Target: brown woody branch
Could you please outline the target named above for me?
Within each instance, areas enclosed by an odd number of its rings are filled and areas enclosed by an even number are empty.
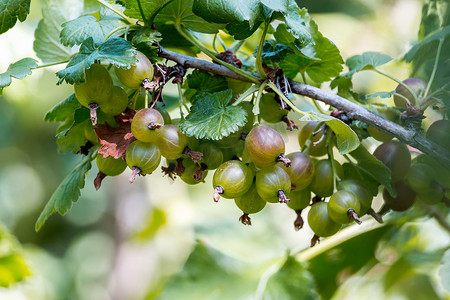
[[[362,121],[376,128],[386,132],[397,138],[401,141],[437,159],[450,170],[450,153],[440,146],[429,140],[419,133],[413,130],[405,128],[399,125],[372,113],[363,107],[337,95],[309,85],[291,81],[292,87],[292,91],[297,94],[321,101],[340,110],[345,111],[348,116],[354,119]],[[223,66],[168,50],[160,46],[159,56],[176,62],[187,68],[194,68],[235,79],[249,82],[250,80],[238,74]]]

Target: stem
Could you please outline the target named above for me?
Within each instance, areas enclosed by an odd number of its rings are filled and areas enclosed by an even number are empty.
[[[140,0],[137,0],[137,2],[139,9],[140,14],[144,22],[144,25],[147,26],[149,25],[145,16]]]
[[[404,87],[413,97],[415,101],[415,103],[418,103],[418,95],[407,85],[398,79],[389,74],[386,73],[376,68],[373,69],[373,70],[381,75],[382,75],[396,82]]]
[[[405,100],[407,104],[408,103],[410,106],[411,104],[411,103],[409,99],[403,95],[398,93],[394,93],[394,95],[399,97]]]
[[[224,50],[225,51],[227,50],[227,46],[226,44],[220,36],[218,32],[216,35],[218,40],[219,40],[220,43]],[[219,52],[218,50],[217,52]]]
[[[158,13],[169,4],[172,2],[173,2],[173,0],[169,0],[162,5],[155,11],[153,13],[149,18],[148,21],[149,25],[152,25],[155,18]]]
[[[259,76],[261,79],[265,79],[267,78],[267,74],[266,74],[262,65],[263,62],[262,57],[262,50],[266,35],[270,24],[266,23],[260,40],[256,57],[256,66],[257,72]]]
[[[40,65],[35,68],[36,69],[44,68],[57,65],[65,63],[68,63],[70,59],[62,61],[59,62],[56,62]]]
[[[314,105],[319,112],[319,113],[323,114],[327,114],[320,106],[317,102],[317,100],[312,99]]]
[[[98,2],[111,10],[120,16],[130,24],[134,25],[136,24],[135,21],[127,16],[122,12],[106,1],[104,0],[97,0]]]
[[[284,94],[277,88],[273,82],[269,81],[268,83],[269,87],[283,99],[294,111],[303,116],[305,115],[305,113],[299,110]]]
[[[184,100],[182,92],[181,83],[177,81],[177,85],[179,101],[179,106],[181,119],[184,119],[184,114],[182,110],[182,106],[183,108],[183,105],[189,114],[189,109],[185,103]]]
[[[178,24],[174,24],[178,32],[187,40],[197,47],[214,61],[224,66],[238,74],[246,78],[250,81],[256,83],[260,83],[260,81],[254,76],[244,71],[225,62],[219,59],[205,46],[199,42],[186,30]]]
[[[145,95],[145,99],[144,106],[146,108],[148,108],[148,91],[146,90],[144,90]]]
[[[229,49],[232,50],[233,53],[237,53],[241,49],[244,44],[245,44],[246,40],[238,40],[234,41],[230,46]]]
[[[140,28],[140,26],[136,25],[122,25],[124,26],[120,26],[111,31],[105,38],[104,41],[105,41],[110,38],[113,34],[121,30],[126,30],[127,33],[130,27],[131,28]]]
[[[333,147],[333,141],[334,140],[330,139],[330,143],[328,146],[328,154],[331,165],[333,178],[333,193],[335,189],[336,191],[336,184],[337,178],[335,162],[334,158]],[[324,134],[325,136],[325,133]]]
[[[432,72],[429,80],[425,91],[424,96],[425,97],[427,96],[430,89],[435,76],[438,65],[439,58],[442,47],[444,40],[445,39],[441,38],[438,46],[435,60]]]
[[[259,123],[257,116],[260,114],[259,105],[263,90],[264,90],[267,84],[268,80],[266,80],[260,85],[258,90],[257,97],[256,97],[252,111],[255,116],[255,124]]]
[[[252,85],[252,86],[242,93],[236,100],[232,105],[232,106],[236,106],[246,99],[248,96],[255,92],[259,90],[259,87],[256,85]]]
[[[215,45],[218,34],[217,32],[214,36],[212,44],[212,46],[215,52],[217,53],[219,52],[216,47],[216,45]]]
[[[330,237],[325,239],[318,245],[312,248],[309,248],[300,252],[296,256],[297,260],[301,262],[306,262],[323,253],[351,239],[358,236],[371,231],[385,226],[386,223],[381,224],[373,220],[366,220],[363,224],[356,226],[357,225],[352,225],[339,231],[338,233]]]

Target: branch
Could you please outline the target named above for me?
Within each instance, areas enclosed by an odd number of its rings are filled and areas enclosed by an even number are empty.
[[[320,101],[346,112],[349,117],[362,121],[378,129],[386,132],[397,138],[401,141],[433,157],[449,169],[450,169],[450,153],[442,147],[427,139],[419,133],[413,130],[407,129],[399,125],[372,113],[363,107],[337,95],[309,85],[291,81],[292,92]],[[220,65],[209,62],[165,49],[160,46],[159,56],[176,62],[187,68],[195,68],[219,75],[243,81],[250,82],[248,79]],[[257,76],[254,72],[250,74]]]

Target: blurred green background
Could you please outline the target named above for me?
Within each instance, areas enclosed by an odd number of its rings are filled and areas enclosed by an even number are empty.
[[[92,183],[97,171],[95,165],[88,175],[81,197],[65,217],[53,215],[37,234],[34,230],[34,222],[53,192],[79,159],[73,155],[58,155],[54,137],[57,124],[43,122],[44,114],[74,91],[66,84],[57,87],[55,73],[62,65],[34,71],[32,76],[14,82],[0,97],[0,163],[0,220],[23,246],[22,252],[32,274],[23,281],[8,288],[0,288],[0,299],[30,299],[34,300],[69,299],[152,299],[161,292],[171,275],[179,272],[198,240],[240,264],[256,266],[246,278],[249,287],[257,289],[259,275],[263,274],[287,252],[295,253],[309,246],[312,231],[307,227],[297,232],[293,228],[295,213],[279,205],[272,205],[252,218],[253,226],[247,227],[237,222],[241,213],[231,200],[223,199],[217,204],[212,201],[211,173],[205,184],[190,187],[178,180],[174,182],[155,171],[151,176],[141,177],[131,186],[128,182],[129,170],[120,176],[106,179],[98,192]],[[440,258],[450,239],[434,220],[428,219],[405,225],[400,229],[391,226],[345,244],[334,253],[323,255],[310,262],[310,268],[315,271],[318,288],[338,288],[333,299],[450,299],[438,277]],[[361,0],[343,1],[330,0],[312,1],[297,1],[311,11],[322,33],[338,46],[344,59],[368,51],[380,51],[398,59],[416,38],[419,26],[422,2],[414,0],[378,1]],[[25,57],[35,57],[32,46],[35,28],[41,16],[42,1],[32,0],[30,15],[27,20],[0,36],[0,73],[11,63]],[[355,77],[355,90],[368,93],[395,89],[395,83],[373,74],[361,73]],[[183,293],[182,285],[171,284],[162,295],[166,299],[205,299]],[[383,69],[400,79],[408,77],[409,67],[402,63],[391,63]],[[288,152],[299,150],[295,134],[285,134]],[[208,278],[200,278],[192,284],[192,290],[208,289]],[[199,263],[199,274],[208,274],[202,268],[212,267],[207,263]],[[237,299],[230,296],[215,295],[207,299]],[[226,283],[229,277],[218,277]],[[224,263],[220,257],[218,267]]]

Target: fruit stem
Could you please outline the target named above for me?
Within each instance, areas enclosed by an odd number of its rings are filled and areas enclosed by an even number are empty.
[[[159,128],[163,127],[163,125],[159,123],[154,122],[150,122],[147,127],[150,130],[161,129]]]
[[[147,110],[148,107],[148,92],[146,88],[144,91],[145,95],[144,106]],[[143,80],[142,84],[142,86],[144,82]],[[146,79],[148,79],[147,77]]]
[[[240,222],[245,225],[252,225],[251,220],[251,219],[247,213],[243,213],[243,214],[239,219]]]
[[[349,209],[347,212],[347,214],[349,218],[349,220],[354,219],[357,224],[360,225],[362,222],[357,214],[353,209]]]
[[[104,0],[97,0],[97,2],[98,2],[111,10],[120,16],[124,19],[130,24],[135,25],[135,21],[127,16],[122,12],[112,5],[106,1]]]
[[[439,44],[437,50],[434,64],[432,72],[426,88],[425,90],[424,97],[426,97],[427,96],[429,92],[437,70],[439,59],[440,54],[444,40],[444,38],[442,38],[439,40]]]
[[[192,159],[194,163],[196,163],[202,159],[203,155],[203,153],[199,152],[193,151],[187,146],[186,146],[182,153],[183,154],[187,155]]]
[[[89,105],[90,115],[91,121],[94,126],[97,124],[97,115],[96,111],[98,108],[99,107],[97,103],[90,103]]]
[[[101,186],[103,180],[107,175],[100,171],[97,174],[96,178],[94,180],[94,186],[96,190],[99,190]]]
[[[282,162],[283,163],[285,167],[290,167],[291,163],[290,159],[287,158],[284,154],[285,153],[280,153],[277,157],[276,161],[278,162]]]
[[[194,171],[193,174],[193,179],[198,182],[200,182],[203,178],[203,173],[207,168],[207,166],[205,164],[201,163],[198,170]]]
[[[411,103],[409,99],[403,95],[399,93],[394,93],[394,97],[395,96],[399,97],[405,100],[407,104],[410,104],[411,106]]]
[[[273,82],[269,81],[268,84],[270,88],[282,98],[284,102],[296,112],[302,116],[303,116],[306,114],[300,110],[284,95],[276,86]]]
[[[197,47],[214,61],[219,64],[222,65],[238,74],[244,77],[250,81],[254,83],[260,83],[259,79],[256,77],[238,68],[219,59],[205,46],[199,42],[184,28],[178,23],[176,23],[175,26],[176,30],[187,40]]]
[[[219,185],[215,187],[213,195],[213,198],[215,202],[218,202],[220,198],[220,194],[223,194],[224,192],[224,190],[222,186]]]
[[[267,77],[267,75],[263,67],[262,52],[263,46],[268,29],[270,25],[270,23],[265,23],[264,29],[261,37],[260,40],[257,52],[256,59],[256,66],[257,72],[260,78],[262,79],[266,79]]]
[[[282,121],[287,124],[287,128],[286,129],[290,131],[293,131],[295,129],[299,129],[297,125],[293,122],[295,121],[290,120],[287,115],[285,115],[282,117]]]
[[[266,86],[267,86],[268,80],[265,80],[259,87],[258,91],[254,104],[252,111],[255,116],[255,121],[254,125],[258,124],[259,123],[258,116],[260,112],[259,106],[262,93]]]
[[[132,182],[133,184],[135,180],[137,175],[138,175],[142,172],[140,168],[136,166],[133,166],[132,169],[132,175],[131,173],[129,181],[131,185]]]
[[[371,208],[369,208],[367,212],[367,214],[372,216],[375,220],[381,224],[383,223],[383,221],[382,216],[377,213]]]
[[[297,217],[295,221],[294,222],[294,227],[296,231],[298,231],[303,227],[304,223],[304,221],[301,215],[302,211],[303,210],[295,210],[295,211],[297,215]]]
[[[320,237],[318,235],[314,234],[313,239],[312,237],[310,246],[311,248],[315,246],[317,242],[319,245],[320,243]]]
[[[249,88],[240,95],[239,96],[234,103],[230,105],[235,106],[236,106],[246,99],[248,96],[255,92],[259,90],[259,86],[255,85],[251,85]]]
[[[389,74],[386,73],[376,68],[372,69],[377,73],[386,77],[396,82],[404,87],[413,97],[415,101],[415,103],[418,103],[418,95],[407,85],[398,79]]]
[[[336,170],[335,161],[334,159],[333,146],[331,143],[328,147],[328,155],[331,165],[332,172],[333,178],[333,191],[336,190],[336,182],[338,178]],[[331,142],[332,144],[332,141]]]
[[[286,203],[290,202],[290,199],[288,199],[284,191],[282,190],[278,190],[278,193],[279,203]]]

